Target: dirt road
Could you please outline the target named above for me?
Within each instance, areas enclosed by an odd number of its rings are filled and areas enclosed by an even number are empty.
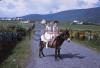
[[[66,41],[64,42],[62,47],[61,48],[62,60],[56,61],[54,59],[54,51],[55,53],[54,49],[49,49],[51,48],[45,49],[44,48],[44,53],[46,56],[47,57],[40,58],[38,57],[39,45],[39,40],[42,33],[42,31],[44,27],[42,25],[38,24],[37,23],[35,29],[36,31],[34,36],[33,34],[32,45],[32,57],[31,57],[29,62],[28,63],[27,67],[25,68],[100,68],[100,53],[96,53],[96,52],[90,49],[83,46],[77,44],[73,42],[69,43]]]

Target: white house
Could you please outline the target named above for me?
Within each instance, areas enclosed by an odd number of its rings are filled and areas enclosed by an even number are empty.
[[[72,21],[76,24],[83,24],[82,20],[81,22],[77,20]]]

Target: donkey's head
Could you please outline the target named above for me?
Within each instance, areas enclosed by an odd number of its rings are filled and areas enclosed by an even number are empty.
[[[69,30],[68,31],[67,29],[63,31],[60,35],[64,40],[68,39],[70,37]]]

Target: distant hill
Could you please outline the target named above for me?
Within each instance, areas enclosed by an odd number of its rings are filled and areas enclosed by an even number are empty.
[[[27,20],[40,20],[44,19],[49,20],[53,20],[66,21],[70,21],[77,20],[81,21],[90,22],[100,23],[100,7],[96,7],[98,8],[83,9],[72,10],[59,12],[58,13],[43,15],[35,14],[25,15],[27,16],[22,16],[22,19]]]

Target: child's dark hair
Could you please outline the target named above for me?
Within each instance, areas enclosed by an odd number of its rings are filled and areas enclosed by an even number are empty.
[[[54,20],[54,23],[58,23],[60,22],[56,20],[55,22]]]

